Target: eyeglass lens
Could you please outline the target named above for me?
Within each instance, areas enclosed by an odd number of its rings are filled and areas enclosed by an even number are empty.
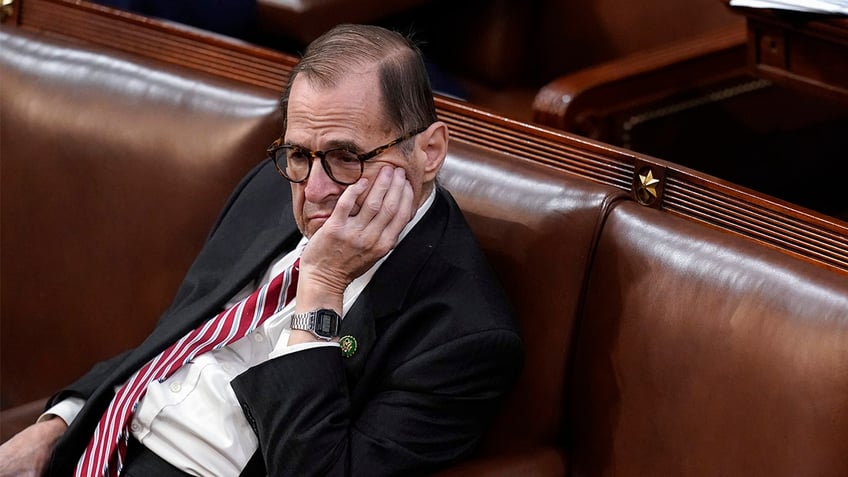
[[[339,183],[348,184],[353,184],[361,177],[363,164],[354,153],[343,149],[325,151],[321,159],[322,165],[330,177]],[[311,155],[297,146],[291,146],[282,148],[276,151],[275,158],[279,168],[290,181],[299,182],[306,180],[310,171]]]

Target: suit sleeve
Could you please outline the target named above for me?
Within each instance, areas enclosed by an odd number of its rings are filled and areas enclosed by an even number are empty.
[[[281,357],[251,369],[234,380],[232,385],[249,421],[257,432],[268,475],[281,476],[411,475],[432,472],[469,454],[476,446],[504,393],[511,386],[521,364],[521,343],[514,331],[494,329],[459,337],[422,352],[390,369],[370,393],[362,410],[353,411],[339,350],[331,348],[316,349]]]
[[[87,399],[102,382],[104,382],[111,372],[133,350],[129,350],[106,360],[96,363],[88,372],[73,383],[53,396],[48,402],[47,408],[68,396],[75,396]],[[206,239],[207,245],[225,221],[230,211],[242,193],[263,170],[270,167],[264,160],[256,166],[242,179],[228,198]],[[191,290],[191,284],[183,283],[177,293],[174,303],[179,303],[180,297]],[[191,277],[191,271],[186,275]],[[112,321],[119,322],[116,318]]]
[[[72,396],[87,399],[104,382],[111,372],[130,352],[126,351],[107,360],[99,362],[92,367],[87,373],[60,391],[51,396],[45,407],[46,410],[65,398]]]

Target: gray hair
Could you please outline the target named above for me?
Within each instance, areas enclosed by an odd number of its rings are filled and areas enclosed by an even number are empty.
[[[398,33],[378,26],[341,24],[326,32],[309,45],[300,61],[294,68],[281,100],[284,120],[284,132],[287,125],[287,107],[292,84],[297,76],[302,74],[316,85],[329,88],[334,86],[348,73],[377,65],[380,84],[382,107],[386,124],[400,135],[418,128],[425,128],[437,120],[432,90],[421,52],[412,40]],[[409,148],[399,145],[406,154]]]

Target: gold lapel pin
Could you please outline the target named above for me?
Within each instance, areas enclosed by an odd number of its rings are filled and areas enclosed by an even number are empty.
[[[348,358],[352,357],[356,352],[358,347],[358,343],[354,337],[350,335],[345,336],[341,337],[339,342],[341,350],[343,357]]]

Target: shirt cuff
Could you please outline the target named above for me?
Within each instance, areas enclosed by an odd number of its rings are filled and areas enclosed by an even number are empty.
[[[41,422],[45,421],[53,416],[56,416],[60,418],[69,426],[80,412],[85,403],[84,399],[76,397],[69,397],[59,402],[40,415],[36,422]]]

